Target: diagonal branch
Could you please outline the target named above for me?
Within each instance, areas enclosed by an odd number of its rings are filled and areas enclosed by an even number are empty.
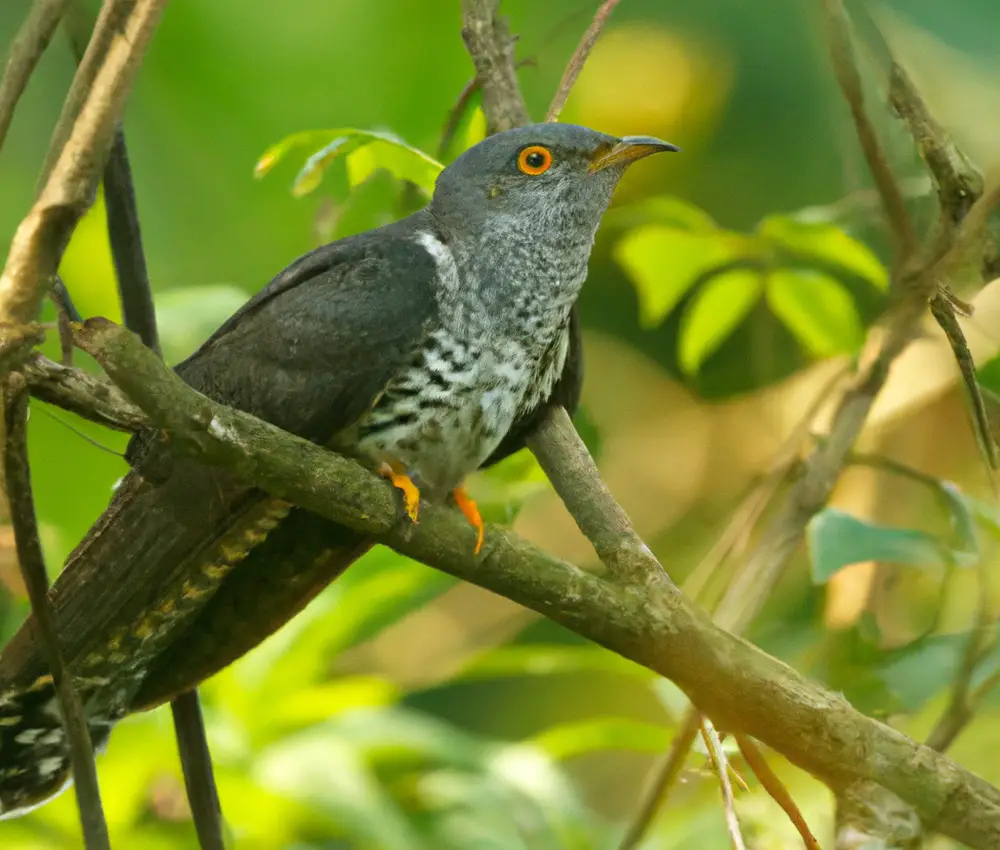
[[[603,0],[591,24],[585,32],[564,72],[544,119],[548,122],[557,120],[580,73],[600,35],[608,19],[621,0]]]
[[[36,202],[15,233],[0,280],[0,356],[6,356],[24,343],[24,327],[36,317],[45,286],[55,273],[74,227],[91,202],[100,172],[104,165],[113,135],[145,50],[167,0],[136,0],[128,5],[132,11],[123,22],[108,19],[111,15],[102,15],[84,63],[76,76],[80,78],[91,56],[98,56],[97,44],[107,46],[82,100],[82,106],[72,122],[64,145],[59,146],[59,127],[50,154],[54,163]],[[62,117],[72,114],[72,103],[67,103]],[[112,9],[117,0],[108,0],[104,9]]]
[[[0,150],[3,145],[17,104],[37,63],[47,47],[56,28],[65,11],[68,0],[36,0],[11,45],[0,86]]]
[[[552,557],[505,529],[490,528],[483,554],[474,558],[471,532],[459,513],[445,507],[425,505],[419,526],[401,520],[391,487],[356,464],[247,415],[214,403],[187,386],[129,332],[103,320],[89,320],[77,335],[80,345],[97,358],[128,397],[146,411],[155,426],[168,430],[179,449],[195,452],[207,462],[220,464],[275,495],[379,539],[406,555],[523,604],[589,639],[674,680],[720,729],[752,735],[836,789],[857,780],[875,781],[911,804],[930,827],[982,850],[1000,845],[1000,791],[943,756],[853,709],[844,699],[825,690],[753,646],[718,628],[667,581],[638,586],[613,583]]]

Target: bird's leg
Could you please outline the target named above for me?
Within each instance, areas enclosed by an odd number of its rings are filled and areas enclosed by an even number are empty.
[[[418,520],[420,494],[419,490],[412,480],[400,466],[384,461],[379,468],[378,473],[389,480],[403,495],[404,506],[406,513],[415,524]]]
[[[468,494],[463,485],[451,491],[456,505],[469,522],[477,530],[477,540],[474,554],[478,554],[482,546],[484,535],[484,524],[476,503]]]

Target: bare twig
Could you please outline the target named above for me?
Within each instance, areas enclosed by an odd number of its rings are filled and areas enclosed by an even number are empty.
[[[199,698],[197,690],[190,690],[175,698],[171,703],[174,725],[186,788],[199,841],[202,850],[224,850],[225,846],[222,827],[221,812]]]
[[[820,850],[819,844],[787,789],[772,769],[752,739],[738,733],[735,737],[741,753],[744,759],[773,800],[780,806],[799,833],[807,850]]]
[[[46,49],[57,26],[64,13],[68,0],[35,0],[28,15],[14,39],[11,45],[0,84],[0,149],[2,149],[16,106],[39,59]]]
[[[106,380],[92,376],[81,370],[60,365],[36,353],[31,355],[20,368],[26,379],[32,396],[111,429],[127,432],[134,432],[148,426],[148,419],[142,411],[126,399],[117,387]]]
[[[675,734],[671,747],[662,764],[655,772],[655,777],[644,796],[636,816],[631,823],[619,846],[619,850],[635,850],[642,841],[661,808],[664,801],[680,775],[690,750],[702,727],[702,715],[694,711],[689,711],[685,715]]]
[[[4,480],[20,568],[54,684],[66,733],[75,784],[76,797],[87,850],[102,850],[110,847],[99,791],[93,749],[87,722],[62,655],[57,628],[48,597],[48,579],[39,539],[33,498],[26,437],[28,395],[23,377],[14,372],[8,378],[5,388]]]
[[[608,19],[621,0],[603,0],[595,15],[591,24],[585,32],[564,72],[544,119],[549,122],[557,120],[580,73],[600,35]]]
[[[37,201],[15,233],[0,281],[0,354],[5,355],[23,343],[23,326],[33,321],[37,313],[44,287],[56,271],[75,224],[91,202],[97,179],[111,144],[113,134],[145,49],[167,0],[136,0],[127,4],[132,10],[124,22],[103,14],[77,78],[81,78],[91,56],[99,66],[93,74],[93,83],[85,89],[82,107],[72,123],[65,143],[56,154],[53,148],[54,165]],[[124,28],[107,34],[105,54],[99,54],[95,45],[102,43],[101,35],[117,23]],[[109,0],[104,8],[111,9],[115,0]],[[71,111],[68,103],[63,116]]]
[[[530,123],[530,118],[517,79],[513,57],[514,43],[505,24],[497,15],[498,0],[462,0],[463,38],[476,69],[476,77],[483,92],[483,108],[487,118],[488,132],[493,133]]]
[[[734,850],[746,850],[735,808],[735,798],[729,774],[729,763],[717,732],[711,722],[706,717],[701,723],[701,735],[718,778],[723,801],[723,808],[731,844]]]
[[[834,71],[851,112],[858,138],[881,199],[895,242],[897,266],[901,266],[916,252],[917,237],[901,191],[870,119],[865,110],[862,84],[854,56],[852,29],[841,0],[823,0]]]
[[[649,584],[671,583],[659,562],[634,530],[629,519],[602,482],[594,462],[564,409],[556,408],[551,410],[527,440],[527,444],[581,530],[594,546],[599,557],[614,578],[630,583]]]

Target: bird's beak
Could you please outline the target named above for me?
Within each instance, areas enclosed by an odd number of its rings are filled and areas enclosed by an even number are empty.
[[[640,159],[659,152],[671,151],[675,152],[680,150],[677,146],[650,136],[625,136],[612,146],[600,149],[591,161],[590,172],[596,172],[617,164],[627,165]]]

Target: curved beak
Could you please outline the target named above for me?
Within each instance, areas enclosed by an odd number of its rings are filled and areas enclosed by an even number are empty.
[[[667,151],[676,152],[681,149],[677,146],[654,137],[648,136],[624,136],[617,143],[599,150],[591,161],[590,172],[596,172],[613,165],[627,165],[653,154]]]

